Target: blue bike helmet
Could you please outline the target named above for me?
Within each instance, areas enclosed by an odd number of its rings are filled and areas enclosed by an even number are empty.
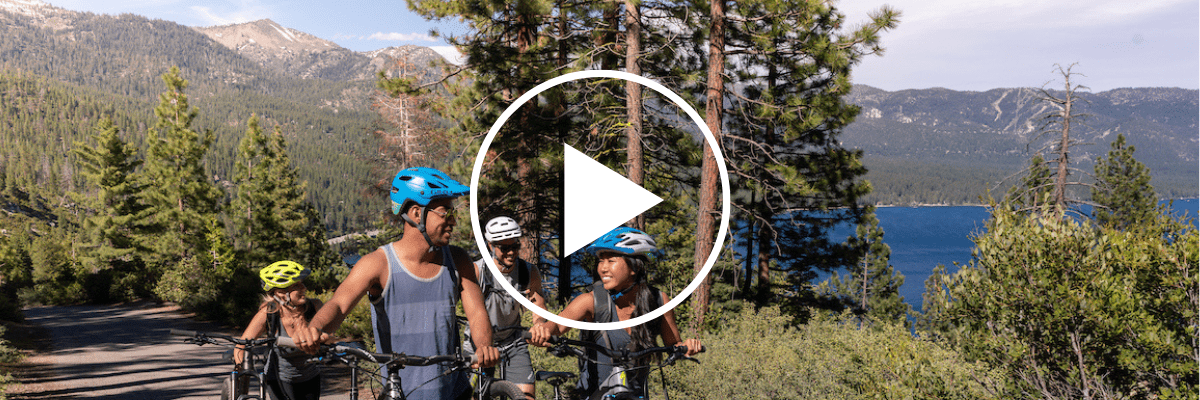
[[[442,198],[456,198],[468,194],[471,188],[448,177],[448,175],[436,169],[424,167],[415,167],[400,171],[393,179],[390,195],[393,213],[399,214],[408,201],[414,202],[423,207],[428,205],[431,201]]]
[[[593,254],[597,254],[602,251],[611,251],[626,255],[646,255],[657,250],[657,245],[653,238],[641,231],[633,228],[621,226],[616,228],[597,239],[587,247],[587,251]]]
[[[426,231],[427,206],[434,200],[445,198],[456,198],[468,194],[470,188],[450,178],[444,173],[436,169],[424,167],[403,169],[393,178],[390,196],[393,214],[401,214],[403,220],[417,228],[430,246],[429,250],[433,252],[436,248]],[[415,203],[421,207],[420,221],[415,221],[402,212],[410,202]]]

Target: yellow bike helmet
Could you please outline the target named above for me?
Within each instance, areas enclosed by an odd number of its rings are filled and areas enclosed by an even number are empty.
[[[274,288],[285,288],[303,280],[309,275],[310,271],[296,262],[286,260],[279,261],[261,269],[259,275],[263,282],[263,290],[268,291]]]

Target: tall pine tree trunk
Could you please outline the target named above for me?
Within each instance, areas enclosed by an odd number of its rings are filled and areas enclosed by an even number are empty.
[[[709,59],[707,82],[706,122],[714,137],[718,146],[722,139],[724,54],[725,38],[725,0],[714,0],[711,6],[711,20]],[[716,162],[714,149],[709,146],[705,146],[702,162],[697,229],[697,238],[695,250],[694,269],[697,274],[701,272],[713,249],[717,225],[716,213],[717,209],[719,171]],[[697,334],[704,321],[704,317],[708,310],[710,301],[711,279],[704,275],[702,283],[694,294],[692,326],[693,334]]]
[[[557,298],[560,304],[567,304],[571,297],[572,266],[571,255],[566,253],[566,247],[565,240],[559,239],[558,289]],[[564,7],[564,0],[558,0],[557,5],[559,12],[557,27],[559,36],[564,38],[568,36],[568,28],[567,13]],[[561,70],[567,65],[570,48],[566,40],[560,40],[557,58],[557,66]],[[565,176],[561,181],[558,210],[565,210]],[[559,141],[565,143],[569,133],[566,125],[559,124]],[[563,116],[566,111],[565,98],[561,97],[556,111],[556,116]],[[559,220],[558,232],[565,232],[565,219],[560,215]]]
[[[640,186],[644,184],[643,152],[642,143],[642,86],[634,81],[626,81],[626,94],[627,124],[626,128],[627,146],[628,179]],[[640,76],[642,72],[640,64],[641,40],[641,31],[640,10],[634,0],[626,0],[625,4],[626,12],[626,72]],[[639,215],[631,221],[634,227],[640,230],[645,230],[645,215]]]

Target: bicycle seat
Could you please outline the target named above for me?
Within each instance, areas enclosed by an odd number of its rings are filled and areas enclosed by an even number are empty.
[[[542,381],[554,378],[573,379],[577,376],[573,373],[569,372],[540,371],[535,374],[535,381]]]

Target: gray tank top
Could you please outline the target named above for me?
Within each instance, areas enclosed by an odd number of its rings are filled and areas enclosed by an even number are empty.
[[[499,285],[493,282],[492,287],[497,290],[493,293],[484,293],[484,302],[490,322],[494,327],[506,327],[520,324],[524,307]],[[514,329],[500,332],[493,332],[493,343],[507,343],[510,338],[519,338]],[[475,261],[475,265],[477,274],[489,274],[487,281],[491,281],[490,271],[483,259]],[[518,287],[517,276],[519,266],[503,275],[513,287]],[[468,344],[472,345],[469,329],[466,333]],[[484,278],[478,278],[482,283]],[[517,261],[524,264],[523,260]]]
[[[444,246],[442,256],[445,267],[430,279],[422,279],[415,276],[400,262],[391,245],[381,246],[387,257],[389,269],[389,278],[380,297],[372,300],[371,315],[377,350],[384,353],[400,353],[416,356],[428,356],[458,353],[458,329],[455,308],[457,300],[455,274],[446,270],[455,268],[448,246]],[[454,399],[469,385],[464,370],[443,377],[451,368],[441,365],[420,367],[409,367],[399,370],[403,388],[409,399]]]
[[[278,378],[282,381],[287,382],[305,382],[321,374],[321,369],[319,364],[305,362],[313,356],[299,350],[294,350],[288,351],[280,349],[279,356]],[[278,337],[283,337],[290,338],[285,329],[280,329]]]

